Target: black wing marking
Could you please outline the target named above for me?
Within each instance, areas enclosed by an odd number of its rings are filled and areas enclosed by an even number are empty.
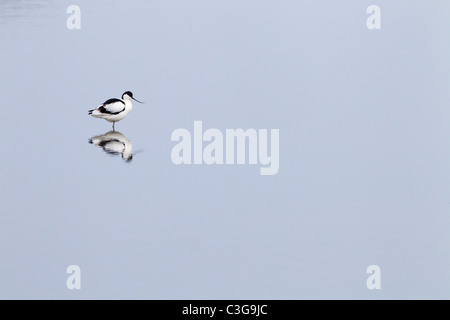
[[[104,102],[98,109],[101,113],[114,115],[123,112],[125,109],[125,105],[123,101],[119,99],[115,98],[113,98]],[[120,106],[124,106],[120,108],[117,107]]]
[[[115,98],[110,98],[112,99],[109,99],[102,104],[102,106],[104,106],[108,104],[113,104],[111,103],[119,102],[123,104],[123,101],[119,99]]]

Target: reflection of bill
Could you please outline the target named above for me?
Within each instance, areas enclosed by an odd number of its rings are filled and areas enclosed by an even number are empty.
[[[111,131],[102,135],[92,137],[89,141],[90,144],[93,144],[103,149],[107,153],[111,155],[121,155],[125,161],[129,162],[133,159],[132,148],[132,143],[124,135],[117,131]]]

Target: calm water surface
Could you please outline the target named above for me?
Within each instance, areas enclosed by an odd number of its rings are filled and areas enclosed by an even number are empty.
[[[0,92],[2,97],[0,179],[0,298],[5,299],[316,299],[385,299],[450,298],[450,186],[449,35],[449,1],[381,2],[382,30],[370,31],[365,26],[367,4],[356,1],[159,1],[76,1],[81,10],[81,30],[66,29],[67,8],[72,2],[51,0],[0,2]],[[275,176],[260,176],[259,165],[173,165],[171,133],[179,127],[192,131],[195,120],[202,120],[204,128],[280,129],[280,172]],[[133,111],[111,131],[111,123],[88,116],[87,111],[109,98],[118,97],[127,89],[146,104],[133,104]],[[66,289],[66,267],[77,264],[82,271],[81,290]],[[382,290],[367,290],[368,265],[380,265]]]

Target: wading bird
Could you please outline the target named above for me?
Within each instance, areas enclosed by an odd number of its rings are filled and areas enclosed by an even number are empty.
[[[89,115],[97,118],[101,118],[113,123],[113,130],[115,130],[115,123],[123,119],[132,109],[132,99],[140,103],[144,103],[139,101],[134,98],[132,92],[126,90],[123,94],[121,99],[113,98],[106,101],[101,105],[96,108],[88,111]]]

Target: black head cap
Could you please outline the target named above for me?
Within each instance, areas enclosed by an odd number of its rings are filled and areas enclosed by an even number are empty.
[[[133,95],[131,91],[127,91],[123,93],[122,98],[126,95],[131,96],[129,97],[133,98]]]

